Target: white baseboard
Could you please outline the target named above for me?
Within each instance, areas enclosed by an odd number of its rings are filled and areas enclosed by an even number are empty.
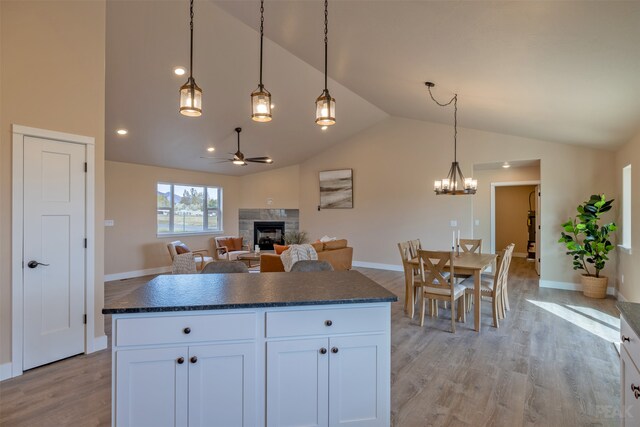
[[[112,274],[108,274],[104,276],[104,281],[113,281],[139,277],[156,274],[161,274],[171,272],[172,266],[166,266],[162,267],[148,269],[125,272]]]
[[[12,377],[12,365],[11,361],[6,363],[0,364],[0,381],[2,381],[8,379]]]
[[[387,264],[379,263],[375,263],[360,261],[353,261],[352,264],[354,267],[358,267],[378,269],[385,270],[393,271],[397,271],[404,272],[402,265]]]
[[[97,351],[103,350],[107,348],[108,344],[107,336],[105,335],[100,335],[102,336],[95,337],[94,340],[94,352]]]
[[[549,288],[565,290],[576,291],[583,291],[583,287],[580,283],[566,282],[554,281],[546,280],[539,280],[539,287],[544,288]],[[615,287],[611,286],[607,288],[607,294],[615,296],[617,295],[617,291]]]
[[[623,294],[618,291],[617,294],[617,299],[622,302],[628,302],[628,300]]]

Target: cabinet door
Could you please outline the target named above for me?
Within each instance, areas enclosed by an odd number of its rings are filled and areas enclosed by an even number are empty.
[[[184,347],[131,350],[120,350],[115,352],[116,386],[115,394],[116,416],[115,425],[119,427],[131,426],[141,427],[185,426],[187,422],[187,413],[188,349]],[[179,358],[183,358],[183,363],[178,363]]]
[[[327,347],[329,341],[325,338],[312,339],[267,342],[267,425],[272,427],[315,426],[328,426],[328,367],[329,353]]]
[[[256,425],[256,394],[255,379],[256,375],[255,352],[255,343],[235,343],[225,344],[189,347],[189,427],[202,426],[212,427],[217,426],[251,426]]]
[[[330,426],[386,426],[390,425],[388,404],[389,400],[390,374],[389,344],[384,335],[374,335],[330,338],[329,389],[329,410]]]
[[[624,345],[622,345],[620,353],[621,357],[620,361],[621,371],[621,387],[622,415],[623,419],[621,425],[625,427],[637,426],[640,419],[640,392],[638,399],[630,387],[640,387],[640,373],[632,361]]]

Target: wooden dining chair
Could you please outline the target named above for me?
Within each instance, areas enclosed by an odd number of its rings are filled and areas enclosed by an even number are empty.
[[[414,305],[417,298],[419,289],[422,287],[422,276],[420,273],[420,267],[409,263],[410,260],[417,257],[417,248],[414,256],[412,253],[412,241],[399,242],[398,245],[402,261],[406,284],[413,283],[412,289]],[[410,317],[413,318],[414,311],[414,307],[407,307],[409,310]],[[406,295],[406,304],[409,304],[409,295]]]
[[[510,308],[508,296],[508,280],[509,272],[511,261],[513,257],[513,251],[516,244],[512,243],[508,246],[512,247],[511,251],[507,253],[505,252],[505,256],[507,264],[506,267],[504,280],[502,292],[502,298],[503,302],[502,306],[503,310],[503,319],[506,315],[506,311],[510,311]]]
[[[418,253],[423,284],[422,289],[422,300],[421,319],[420,326],[424,326],[424,319],[426,304],[427,300],[440,301],[446,301],[451,303],[451,318],[452,332],[455,333],[455,328],[456,316],[454,316],[454,310],[455,302],[458,301],[457,314],[457,318],[464,323],[466,321],[465,300],[465,286],[455,283],[454,274],[454,256],[453,252],[419,250]]]
[[[494,275],[482,275],[480,284],[481,296],[491,298],[492,308],[493,326],[499,328],[499,319],[504,319],[505,315],[504,310],[504,292],[510,261],[514,246],[514,244],[510,244],[504,251],[504,255],[500,259],[497,271]],[[467,296],[474,294],[474,280],[472,276],[460,283],[466,288],[465,292]]]
[[[459,243],[461,250],[465,253],[482,253],[482,239],[459,239]]]

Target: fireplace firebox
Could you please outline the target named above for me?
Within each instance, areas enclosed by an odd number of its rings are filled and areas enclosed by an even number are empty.
[[[260,250],[274,250],[274,244],[284,245],[285,222],[269,221],[267,222],[254,222],[254,243],[260,246]]]

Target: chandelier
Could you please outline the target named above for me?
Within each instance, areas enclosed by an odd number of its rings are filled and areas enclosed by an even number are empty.
[[[461,170],[457,161],[457,93],[446,103],[440,103],[432,96],[431,88],[436,85],[431,82],[425,82],[432,100],[440,107],[445,107],[453,103],[454,105],[454,160],[452,163],[447,176],[440,180],[435,180],[434,185],[434,190],[437,195],[464,195],[475,194],[477,190],[477,180],[470,178],[465,178]]]
[[[193,77],[193,23],[194,13],[193,9],[194,1],[190,0],[190,57],[189,76],[187,81],[180,89],[180,114],[191,117],[199,117],[202,113],[202,90],[197,85]]]
[[[323,126],[330,126],[336,124],[335,113],[335,99],[330,94],[328,89],[327,78],[328,38],[328,0],[325,0],[324,5],[324,60],[325,58],[324,67],[324,89],[321,94],[316,100],[316,124]]]
[[[251,93],[252,114],[251,119],[257,122],[268,122],[272,120],[271,105],[271,93],[264,87],[262,79],[263,69],[263,49],[264,27],[264,0],[261,0],[260,5],[260,51],[259,84],[257,89]]]

